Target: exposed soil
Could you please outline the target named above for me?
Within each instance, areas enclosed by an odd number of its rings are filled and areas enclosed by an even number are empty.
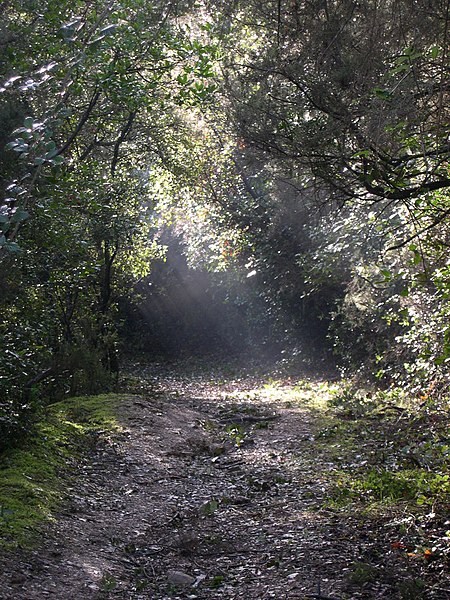
[[[351,580],[352,565],[368,557],[386,543],[381,532],[368,529],[363,519],[323,507],[328,492],[326,472],[335,467],[315,453],[314,411],[306,405],[291,403],[287,397],[293,382],[286,380],[277,394],[250,393],[263,383],[255,377],[225,378],[223,374],[181,375],[154,366],[138,370],[146,378],[142,389],[129,394],[121,409],[122,433],[111,437],[103,436],[68,490],[69,501],[46,532],[45,539],[37,550],[7,558],[0,579],[0,598],[6,600],[83,599],[261,599],[350,598],[355,599],[402,598],[389,578],[365,574],[358,587]],[[445,590],[429,596],[435,599],[447,598]]]

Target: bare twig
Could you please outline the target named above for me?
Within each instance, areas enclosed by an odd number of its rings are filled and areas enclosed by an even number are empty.
[[[92,97],[88,105],[78,123],[75,129],[69,137],[63,146],[58,151],[57,155],[63,154],[70,146],[74,141],[78,135],[81,131],[84,125],[88,119],[98,100],[100,96],[100,90],[97,90]]]
[[[120,146],[124,141],[132,126],[134,119],[136,115],[136,111],[132,111],[129,115],[128,119],[115,143],[114,147],[113,158],[111,164],[111,175],[114,177],[119,157]]]
[[[423,228],[419,231],[417,231],[412,235],[407,238],[400,243],[390,247],[386,250],[389,251],[399,249],[405,246],[410,242],[420,236],[420,235],[433,228],[443,221],[446,217],[450,215],[450,209],[445,211],[431,223],[427,226]]]

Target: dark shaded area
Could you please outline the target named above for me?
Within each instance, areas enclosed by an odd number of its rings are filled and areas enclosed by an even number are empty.
[[[152,275],[139,286],[140,301],[137,305],[125,307],[126,317],[125,333],[132,339],[134,348],[139,351],[154,354],[178,355],[188,353],[194,353],[202,355],[217,351],[232,352],[244,349],[257,337],[261,345],[268,344],[269,336],[265,326],[267,318],[261,305],[259,314],[250,314],[257,298],[253,297],[240,281],[228,281],[230,275],[209,273],[203,270],[194,270],[189,268],[183,255],[172,248],[168,253],[167,262],[155,265]]]
[[[138,287],[139,299],[134,305],[122,305],[124,319],[123,328],[127,341],[126,347],[151,355],[180,356],[192,354],[201,356],[215,354],[258,356],[269,359],[281,358],[287,350],[292,355],[307,349],[309,355],[326,353],[326,328],[322,322],[298,308],[301,300],[289,305],[273,295],[259,274],[248,278],[248,270],[236,268],[226,272],[210,272],[205,269],[191,268],[184,253],[183,241],[172,235],[168,241],[167,259],[154,264],[151,275]]]

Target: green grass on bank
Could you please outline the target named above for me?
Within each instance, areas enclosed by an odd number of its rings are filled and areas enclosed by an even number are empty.
[[[92,448],[99,433],[119,431],[120,427],[117,417],[117,409],[122,396],[114,394],[86,397],[77,397],[53,404],[47,410],[45,417],[37,423],[33,434],[23,440],[22,444],[3,453],[0,457],[0,548],[31,547],[36,539],[39,527],[44,521],[49,520],[63,499],[71,478],[71,468]]]
[[[370,581],[368,574],[377,573],[377,580],[395,586],[401,600],[423,599],[429,595],[424,591],[425,579],[430,584],[448,569],[450,558],[450,530],[448,520],[448,508],[450,504],[450,444],[448,436],[448,400],[426,401],[408,398],[398,390],[369,392],[343,386],[328,395],[324,409],[317,413],[314,447],[316,454],[334,466],[327,474],[328,494],[325,507],[341,514],[359,518],[364,527],[376,533],[377,543],[365,555],[365,562],[355,563],[355,572],[349,579],[350,583],[365,585]],[[388,574],[392,571],[396,573],[395,578]]]
[[[316,441],[322,449],[335,463],[337,468],[334,472],[334,492],[331,499],[337,506],[355,502],[366,504],[385,504],[401,502],[414,506],[438,507],[447,505],[450,500],[450,444],[448,436],[448,403],[426,404],[408,399],[398,391],[369,393],[345,388],[334,392],[328,401],[328,409],[322,416],[321,425],[316,434]]]

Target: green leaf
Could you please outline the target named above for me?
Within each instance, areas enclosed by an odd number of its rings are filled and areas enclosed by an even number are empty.
[[[114,590],[117,586],[117,582],[116,578],[112,575],[108,573],[105,573],[102,578],[100,582],[101,588],[104,591],[110,591]]]
[[[27,129],[31,129],[33,126],[33,122],[34,122],[32,117],[26,117],[24,120],[24,125]]]
[[[376,87],[373,91],[376,96],[384,100],[389,101],[392,99],[392,93],[388,90]]]
[[[28,150],[29,149],[29,145],[23,140],[19,138],[15,140],[11,142],[10,142],[6,145],[6,149],[10,149],[16,152],[23,152]]]
[[[224,576],[222,575],[216,575],[212,580],[210,586],[210,587],[215,589],[219,587],[223,584],[224,580]]]
[[[4,246],[10,253],[15,254],[21,252],[21,248],[20,247],[17,243],[13,242],[6,242],[6,243]]]
[[[54,157],[58,154],[58,150],[59,149],[55,148],[45,154],[45,159],[48,160]]]
[[[211,516],[218,508],[218,504],[217,500],[213,499],[205,503],[201,508],[201,510],[204,515]]]
[[[363,150],[356,152],[353,156],[353,158],[364,157],[368,158],[372,154],[370,150]]]
[[[407,64],[402,64],[389,71],[389,74],[394,75],[405,71],[409,71],[411,67]]]
[[[439,55],[440,51],[440,48],[437,46],[433,46],[430,51],[430,55],[432,59],[436,59]]]
[[[188,75],[185,73],[178,75],[177,78],[178,83],[182,85],[186,85],[188,82]]]
[[[29,213],[26,211],[22,210],[18,210],[13,214],[11,218],[11,222],[18,223],[16,222],[21,222],[27,220],[29,217]]]

